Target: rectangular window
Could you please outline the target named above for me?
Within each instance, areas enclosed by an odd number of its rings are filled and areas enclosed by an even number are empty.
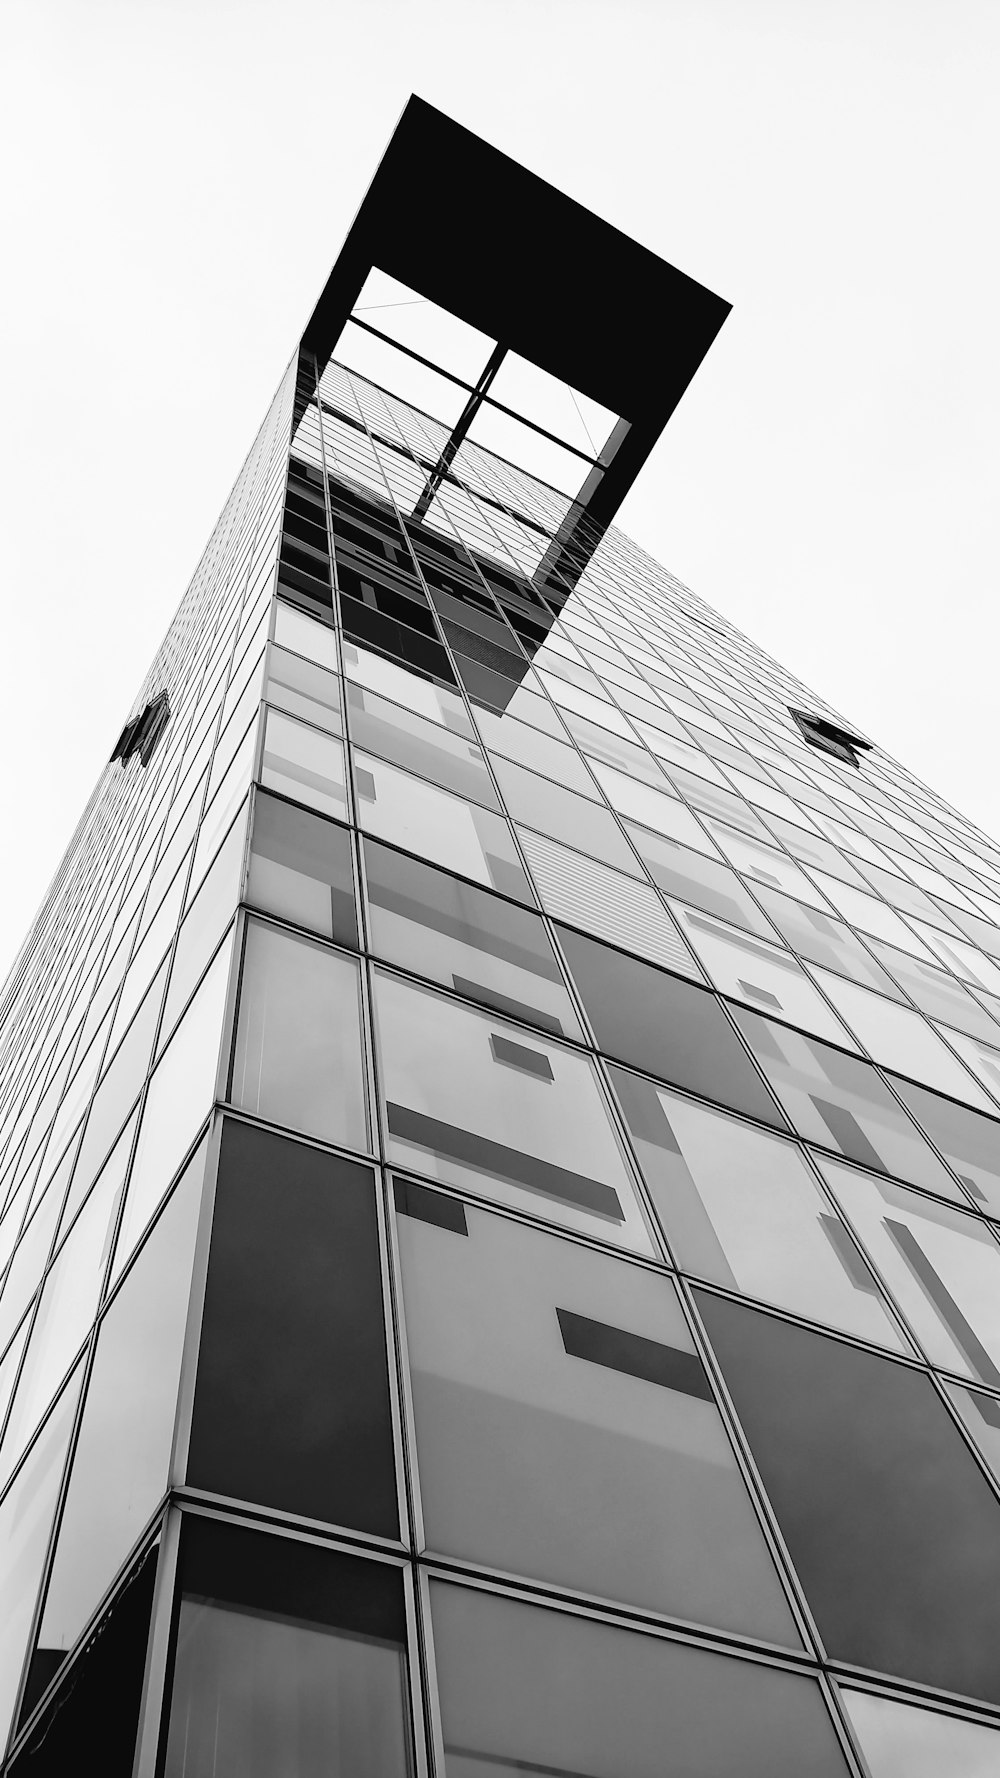
[[[267,711],[260,780],[263,785],[325,814],[346,819],[346,800],[344,751],[342,743],[275,710]]]
[[[372,948],[378,955],[511,1017],[536,1025],[558,1036],[583,1037],[542,921],[528,910],[366,838],[363,844]]]
[[[401,1577],[396,1569],[304,1544],[194,1518],[185,1524],[181,1553],[181,1590],[166,1741],[165,1778],[270,1778],[278,1771],[294,1771],[296,1778],[409,1778],[411,1763],[406,1713],[405,1638]]]
[[[374,980],[389,1158],[402,1165],[647,1254],[653,1250],[633,1193],[625,1163],[588,1058],[523,1029],[487,1016],[380,972]],[[499,1055],[491,1040],[497,1036],[510,1046]]]
[[[425,1539],[431,1551],[797,1647],[796,1632],[672,1283],[664,1276],[451,1200],[435,1200],[462,1212],[464,1238],[427,1209],[428,1192],[413,1206],[404,1189],[397,1223]]]
[[[267,1120],[357,1150],[367,1150],[369,1141],[365,1101],[359,967],[355,960],[254,920],[248,923],[232,1075],[232,1102]]]
[[[398,1526],[374,1179],[370,1169],[227,1118],[224,1126],[199,1353],[187,1480],[198,1487],[313,1518],[396,1538]]]
[[[256,796],[249,872],[246,897],[251,904],[351,948],[358,948],[358,938],[351,836],[347,830],[304,809],[260,792]]]

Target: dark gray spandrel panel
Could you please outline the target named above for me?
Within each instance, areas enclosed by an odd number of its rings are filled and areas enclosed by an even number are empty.
[[[780,1128],[783,1122],[728,1023],[716,998],[706,991],[561,926],[558,935],[601,1050],[612,1057]]]
[[[830,1657],[983,1699],[1000,1701],[1000,1506],[925,1374],[705,1292],[697,1291],[698,1305],[790,1554]]]

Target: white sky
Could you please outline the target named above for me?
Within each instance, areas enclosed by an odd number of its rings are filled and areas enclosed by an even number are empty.
[[[734,312],[621,513],[620,523],[659,559],[986,829],[1000,835],[996,726],[998,532],[1000,3],[990,0],[254,0],[0,0],[0,225],[6,271],[0,283],[2,577],[0,975],[11,961],[199,555],[405,100],[413,89],[734,303]],[[414,200],[474,216],[460,171],[414,169]],[[487,217],[499,253],[519,251],[515,217]]]

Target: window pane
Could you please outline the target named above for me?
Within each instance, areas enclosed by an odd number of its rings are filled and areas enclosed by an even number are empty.
[[[337,665],[336,642],[333,630],[312,619],[279,599],[275,606],[274,640],[277,644],[335,671]]]
[[[756,891],[770,919],[794,952],[806,960],[847,976],[893,998],[900,998],[898,989],[848,926],[817,908],[805,905],[761,886]]]
[[[980,1037],[988,1044],[1000,1044],[1000,1027],[961,984],[942,970],[872,939],[872,947],[886,968],[919,1008],[930,1016],[971,1035]]]
[[[374,981],[390,1159],[616,1243],[647,1253],[653,1250],[590,1062],[582,1055],[379,972]]]
[[[560,1035],[583,1036],[541,919],[522,908],[368,839],[363,842],[372,947],[381,957],[455,989],[464,996]]]
[[[725,1018],[717,1000],[710,992],[559,926],[558,936],[600,1048],[608,1055],[735,1108],[768,1123],[780,1125],[782,1121]]]
[[[121,1271],[210,1110],[214,1100],[229,976],[232,941],[227,939],[214,960],[150,1080],[112,1268],[112,1280]]]
[[[346,693],[352,743],[450,790],[495,810],[500,806],[480,747],[475,741],[402,708],[349,681]]]
[[[374,1181],[371,1170],[227,1118],[223,1135],[199,1353],[188,1471],[193,1486],[395,1538],[398,1528]]]
[[[922,1018],[915,1012],[824,971],[817,971],[817,979],[842,1017],[875,1061],[983,1110],[992,1110],[990,1100]]]
[[[368,1136],[363,1073],[359,966],[354,960],[253,920],[248,924],[233,1068],[232,1101],[264,1119],[355,1149],[368,1149]]]
[[[717,988],[726,995],[764,1007],[786,1021],[809,1030],[844,1047],[853,1047],[849,1036],[794,958],[787,952],[724,924],[711,916],[678,906],[674,910],[685,934]]]
[[[791,1555],[830,1657],[962,1693],[1000,1702],[1000,1683],[995,1654],[1000,1625],[1000,1506],[927,1376],[909,1367],[698,1290],[698,1305]]]
[[[358,947],[352,843],[347,830],[303,809],[259,792],[256,799],[246,900],[257,906],[351,948]]]
[[[297,1778],[408,1778],[410,1763],[405,1716],[402,1588],[397,1570],[278,1538],[195,1520],[187,1523],[182,1544],[181,1595],[164,1778],[270,1778],[286,1772]]]
[[[671,1282],[664,1277],[397,1181],[398,1229],[425,1538],[430,1550],[793,1646],[799,1640]]]
[[[734,830],[721,823],[709,820],[707,824],[721,851],[737,869],[761,884],[784,890],[801,901],[822,907],[823,898],[812,883],[788,855],[752,837]]]
[[[679,1266],[732,1289],[840,1328],[896,1350],[906,1349],[862,1255],[792,1145],[614,1068],[611,1073],[653,1201]]]
[[[815,1682],[790,1673],[478,1591],[432,1581],[432,1611],[447,1778],[514,1778],[521,1772],[599,1778],[840,1778],[847,1770]]]
[[[265,693],[268,704],[334,735],[341,735],[343,731],[339,680],[335,674],[282,648],[271,645],[268,657],[268,669]]]
[[[477,726],[490,751],[540,773],[592,799],[598,799],[598,793],[590,775],[575,749],[515,719],[508,712],[503,717],[481,708],[477,713]]]
[[[147,1245],[100,1328],[36,1653],[45,1658],[50,1674],[72,1646],[166,1490],[203,1172],[203,1158],[187,1168]]]
[[[1000,1125],[967,1108],[892,1075],[892,1085],[954,1170],[973,1198],[992,1214],[1000,1214]]]
[[[81,1364],[67,1385],[0,1508],[0,1591],[4,1606],[0,1614],[0,1745],[5,1745],[15,1701],[34,1608],[82,1378]]]
[[[383,695],[442,726],[474,739],[474,732],[462,698],[444,687],[351,643],[344,642],[345,671],[348,680]]]
[[[948,1197],[959,1197],[949,1175],[909,1121],[874,1068],[861,1060],[743,1010],[734,1009],[735,1019],[799,1134],[871,1169],[890,1173]]]
[[[823,1173],[932,1362],[973,1376],[994,1387],[1000,1387],[1000,1246],[984,1221],[888,1182],[824,1161]]]
[[[989,1778],[1000,1769],[1000,1731],[986,1725],[936,1713],[879,1695],[842,1688],[841,1693],[873,1778],[965,1778]]]
[[[499,816],[375,758],[354,751],[359,824],[370,833],[522,902],[533,901],[507,822]]]
[[[543,836],[521,831],[520,838],[543,907],[552,917],[566,921],[666,968],[700,979],[702,975],[657,892],[645,881],[640,882]]]
[[[737,926],[765,937],[774,937],[770,926],[736,874],[720,863],[682,845],[675,840],[655,835],[628,823],[627,830],[651,877],[661,890]]]
[[[633,875],[640,874],[635,858],[613,816],[603,807],[507,761],[497,770],[508,812],[517,823],[536,829],[580,851]]]
[[[268,710],[260,780],[264,786],[325,813],[346,819],[345,769],[343,747],[341,743],[276,711]]]

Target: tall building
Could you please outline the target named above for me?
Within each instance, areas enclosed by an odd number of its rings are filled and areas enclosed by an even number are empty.
[[[726,304],[420,102],[411,101],[13,971],[0,1010],[0,1707],[11,1778],[90,1768],[118,1778],[800,1778],[983,1778],[1000,1764],[1000,850],[609,524],[725,316]],[[471,206],[433,202],[430,169]]]

